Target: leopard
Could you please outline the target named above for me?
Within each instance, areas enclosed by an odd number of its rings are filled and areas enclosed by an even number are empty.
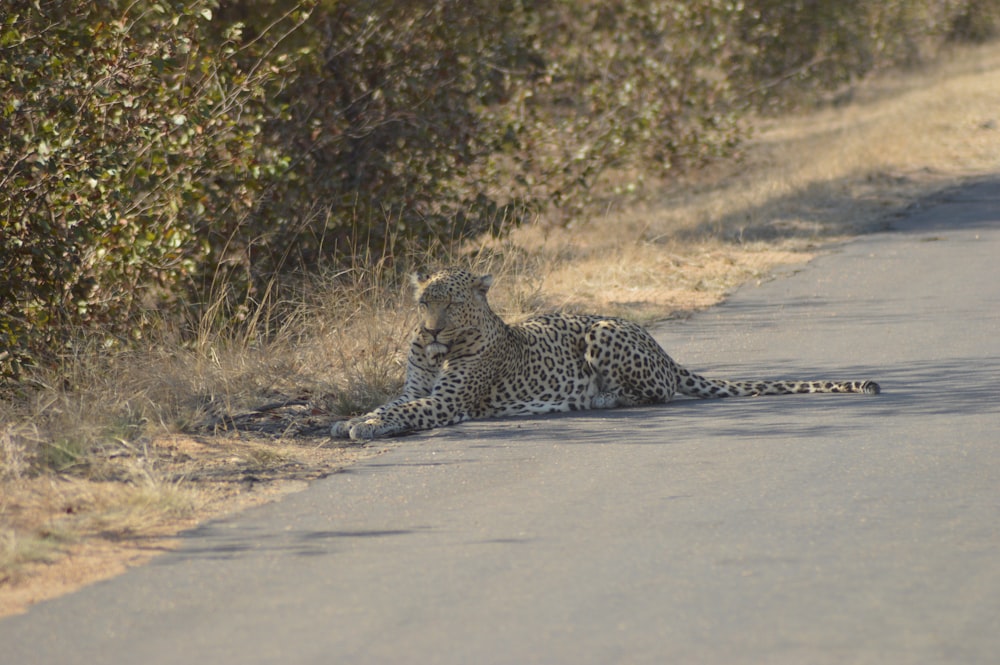
[[[471,420],[669,403],[677,394],[697,398],[743,397],[805,393],[850,393],[879,394],[880,386],[875,381],[783,380],[733,381],[702,376],[676,363],[645,328],[635,322],[612,316],[559,313],[540,314],[508,325],[491,307],[486,296],[494,280],[490,274],[479,275],[461,268],[447,268],[428,274],[411,276],[420,316],[409,345],[405,380],[401,395],[370,412],[331,424],[332,437],[363,441],[443,427]]]

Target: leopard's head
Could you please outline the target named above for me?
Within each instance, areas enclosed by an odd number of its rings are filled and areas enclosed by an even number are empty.
[[[486,295],[493,281],[491,274],[478,276],[461,269],[450,268],[436,272],[426,277],[414,274],[412,279],[420,312],[420,333],[423,338],[426,352],[432,357],[444,356],[456,343],[474,338],[481,338],[487,327],[495,325],[499,320],[489,306]]]

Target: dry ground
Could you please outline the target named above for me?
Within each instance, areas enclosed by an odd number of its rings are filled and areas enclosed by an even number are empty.
[[[276,346],[206,335],[200,348],[73,373],[68,388],[44,391],[28,412],[0,412],[0,617],[146,561],[173,544],[171,537],[198,522],[282,495],[380,450],[378,446],[341,445],[325,437],[326,424],[335,416],[377,403],[397,389],[403,368],[399,360],[411,320],[398,294],[376,274],[334,279],[308,296],[311,302]],[[736,284],[768,278],[777,266],[805,262],[827,242],[877,229],[918,201],[973,176],[1000,173],[1000,45],[964,50],[930,70],[887,74],[864,83],[825,108],[765,121],[739,163],[721,166],[658,192],[643,203],[624,205],[591,222],[559,228],[542,225],[519,230],[508,241],[485,245],[478,267],[496,272],[495,305],[509,317],[553,307],[624,315],[647,322],[717,304]],[[32,452],[43,439],[48,453],[59,457],[64,473],[30,474]],[[80,438],[89,441],[87,455],[80,455]]]
[[[341,447],[308,439],[277,441],[262,437],[211,437],[165,436],[150,443],[146,458],[156,471],[136,482],[85,479],[67,475],[48,475],[5,481],[0,506],[0,562],[0,617],[22,611],[34,603],[72,591],[81,586],[119,574],[176,545],[176,533],[206,520],[273,500],[286,493],[303,489],[309,481],[334,473],[359,459],[378,454],[379,447]]]

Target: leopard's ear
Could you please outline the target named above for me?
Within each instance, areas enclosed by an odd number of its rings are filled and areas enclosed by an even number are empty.
[[[410,272],[410,284],[413,288],[414,291],[418,291],[428,285],[427,284],[434,275],[434,273],[427,270],[420,270],[415,272]]]
[[[409,279],[412,290],[413,301],[419,303],[423,289],[425,286],[429,276],[423,272],[413,272],[409,274]]]
[[[484,297],[492,285],[493,281],[492,275],[487,274],[475,278],[472,286],[475,292]]]

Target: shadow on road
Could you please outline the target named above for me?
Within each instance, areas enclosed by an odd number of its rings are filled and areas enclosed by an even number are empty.
[[[366,530],[294,530],[276,531],[253,527],[245,523],[236,524],[224,520],[206,524],[182,534],[181,538],[185,541],[183,549],[169,556],[156,559],[152,565],[177,565],[190,558],[225,560],[237,558],[251,554],[288,553],[298,556],[319,556],[334,553],[336,542],[358,539],[394,538],[428,531],[431,527],[420,527],[404,529]]]
[[[720,218],[715,218],[680,234],[687,238],[721,237],[739,242],[801,238],[811,240],[838,236],[862,234],[892,230],[917,231],[939,231],[981,228],[998,224],[997,207],[984,206],[983,201],[1000,203],[1000,181],[990,179],[965,183],[932,195],[912,206],[895,211],[890,217],[868,223],[844,222],[842,195],[832,196],[828,193],[856,190],[855,201],[859,203],[879,201],[884,197],[879,187],[873,187],[866,193],[853,177],[810,185],[811,192],[796,191],[785,197],[771,199],[759,206],[740,208]],[[949,204],[949,216],[944,217],[932,209],[941,204]],[[894,177],[899,185],[910,179],[905,176]],[[812,207],[805,209],[803,201],[812,201]],[[775,211],[788,211],[788,215],[775,214]]]
[[[975,183],[962,185],[935,195],[908,210],[900,222],[890,224],[889,229],[907,232],[970,230],[986,228],[995,228],[1000,222],[1000,182],[992,178]],[[943,204],[947,205],[947,215],[942,215],[939,206]]]

